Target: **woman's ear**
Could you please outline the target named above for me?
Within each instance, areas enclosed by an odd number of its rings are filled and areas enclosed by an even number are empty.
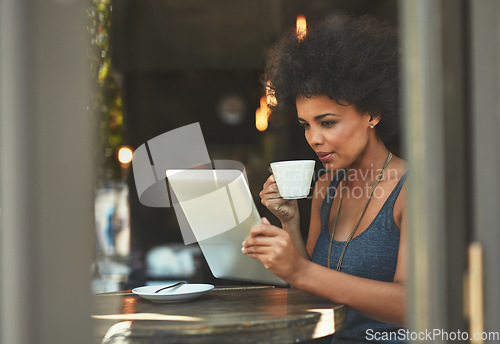
[[[380,121],[380,115],[374,114],[370,114],[369,124],[370,128],[374,128]]]

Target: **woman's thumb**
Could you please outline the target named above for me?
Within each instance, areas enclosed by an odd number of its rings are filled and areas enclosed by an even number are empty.
[[[271,224],[267,218],[265,217],[262,218],[262,223],[265,224]]]

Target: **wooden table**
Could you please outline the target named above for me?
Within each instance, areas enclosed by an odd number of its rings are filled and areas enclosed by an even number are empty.
[[[296,343],[326,336],[343,326],[345,319],[345,307],[307,293],[293,289],[256,286],[244,287],[218,287],[198,298],[190,301],[174,303],[156,303],[142,299],[128,291],[95,295],[93,319],[96,333],[96,343],[109,344],[122,344],[213,343],[270,343],[274,344],[285,343]]]

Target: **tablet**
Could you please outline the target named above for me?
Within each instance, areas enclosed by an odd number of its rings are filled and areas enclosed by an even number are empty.
[[[245,175],[242,171],[234,169],[220,169],[216,170],[200,169],[191,169],[187,170],[167,170],[166,175],[174,206],[184,238],[192,237],[198,242],[202,252],[214,277],[235,280],[282,286],[288,284],[273,274],[265,268],[261,262],[249,257],[241,252],[242,242],[248,237],[251,226],[260,222],[261,218],[252,197]]]

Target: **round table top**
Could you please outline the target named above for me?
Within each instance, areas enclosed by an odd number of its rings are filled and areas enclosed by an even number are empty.
[[[146,300],[128,291],[95,295],[93,316],[96,339],[96,343],[106,344],[117,343],[247,343],[296,343],[330,335],[343,326],[345,319],[345,307],[313,295],[294,289],[259,286],[247,286],[243,287],[218,287],[196,299],[184,302],[159,303]]]

